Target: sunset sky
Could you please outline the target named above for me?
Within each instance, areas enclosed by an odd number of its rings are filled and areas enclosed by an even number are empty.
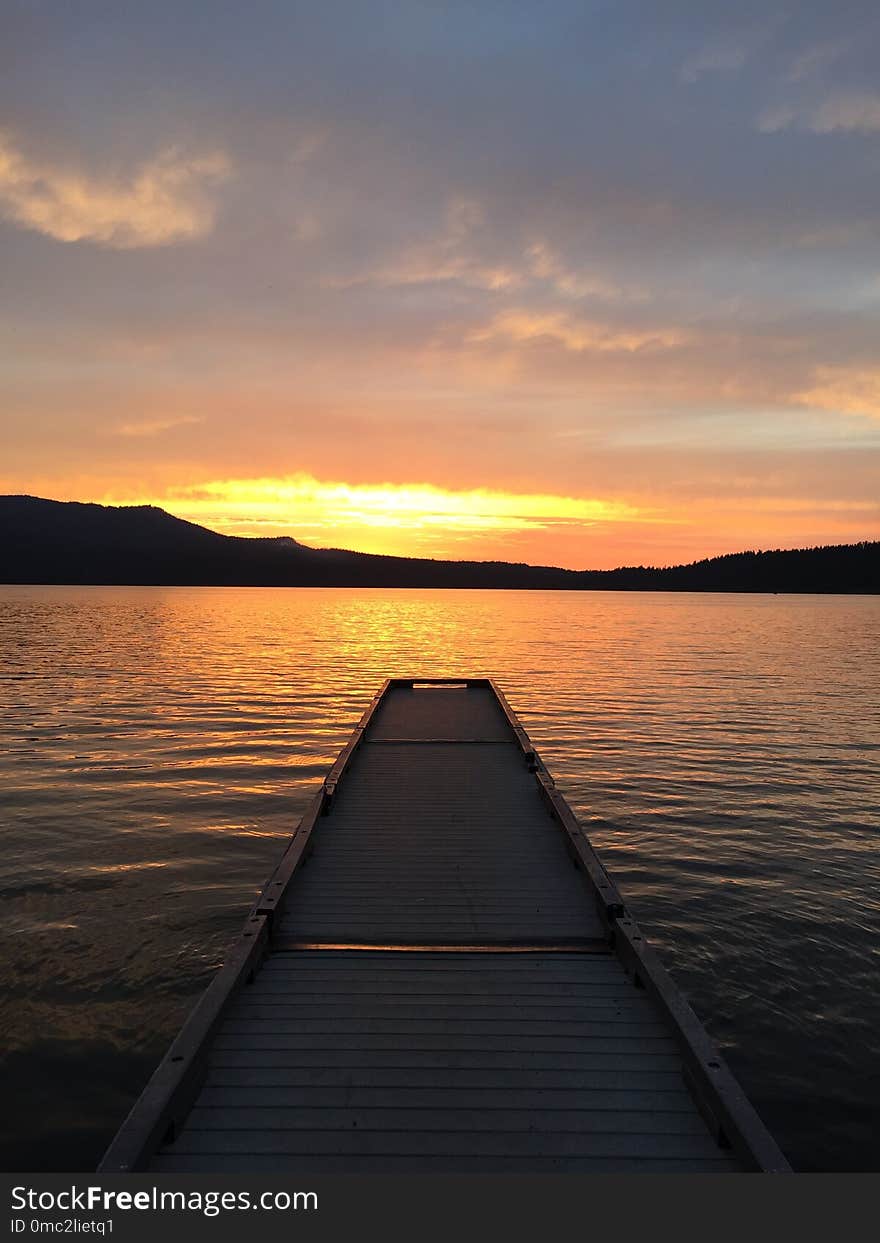
[[[113,503],[152,503],[226,533],[290,534],[308,544],[420,555],[514,559],[584,568],[639,563],[667,564],[748,547],[787,547],[880,538],[880,8],[866,0],[815,3],[513,0],[204,1],[0,2],[0,330],[3,356],[0,491]]]

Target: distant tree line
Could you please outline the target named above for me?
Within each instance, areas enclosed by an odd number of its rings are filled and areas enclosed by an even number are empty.
[[[291,539],[229,537],[176,518],[155,507],[109,507],[20,496],[0,497],[0,581],[7,583],[303,586],[355,586],[598,590],[880,593],[880,541],[790,550],[738,552],[669,568],[636,566],[600,571],[577,571],[518,563],[458,561],[381,556],[334,549],[311,549]]]

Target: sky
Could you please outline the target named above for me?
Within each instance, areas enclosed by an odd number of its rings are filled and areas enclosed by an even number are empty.
[[[265,0],[0,2],[0,492],[118,504],[151,503],[229,534],[288,534],[308,544],[412,555],[526,561],[582,568],[675,563],[746,548],[794,547],[880,538],[880,15],[874,0],[715,3],[711,0],[473,0]]]

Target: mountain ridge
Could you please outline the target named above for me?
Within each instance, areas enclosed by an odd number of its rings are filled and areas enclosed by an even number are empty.
[[[560,567],[498,561],[455,561],[361,553],[340,549],[314,549],[287,536],[261,537],[225,535],[175,516],[156,506],[106,506],[90,502],[64,502],[22,494],[0,496],[0,583],[22,583],[120,585],[352,586],[612,590],[880,593],[880,542],[867,541],[811,548],[730,553],[674,567],[624,566],[611,570],[571,570]]]

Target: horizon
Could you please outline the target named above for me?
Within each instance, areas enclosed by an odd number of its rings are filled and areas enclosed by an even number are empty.
[[[828,545],[740,548],[731,552],[712,554],[684,563],[637,563],[621,564],[609,567],[584,567],[580,569],[554,562],[535,563],[531,562],[512,563],[538,569],[552,569],[567,572],[609,572],[642,569],[658,571],[681,568],[726,557],[762,555],[790,552],[808,552],[876,543],[880,541],[853,540],[846,543]],[[168,509],[150,502],[130,505],[109,505],[101,502],[74,500],[64,500],[21,493],[17,494],[0,494],[0,500],[22,500],[61,505],[69,504],[114,509],[152,509],[179,520],[192,523],[193,519],[183,518]],[[193,524],[216,534],[233,538],[287,539],[313,551],[329,551],[362,554],[363,550],[335,544],[309,545],[288,531],[269,536],[262,532],[256,535],[232,535],[198,523]],[[475,556],[470,558],[449,558],[448,560],[467,560],[478,564],[496,562],[500,559]],[[426,555],[421,557],[406,556],[410,560],[447,560],[447,558],[430,558]],[[366,553],[372,555],[396,557],[404,554],[384,553]]]
[[[173,5],[86,4],[72,12],[13,7],[0,86],[0,238],[6,258],[1,327],[6,346],[2,490],[111,504],[151,504],[229,535],[280,535],[386,555],[562,564],[577,569],[690,562],[751,547],[809,547],[880,539],[880,298],[871,203],[880,135],[880,16],[855,3],[709,5],[575,4],[441,5],[384,0],[369,10],[343,0],[330,11],[268,0],[181,12]]]

